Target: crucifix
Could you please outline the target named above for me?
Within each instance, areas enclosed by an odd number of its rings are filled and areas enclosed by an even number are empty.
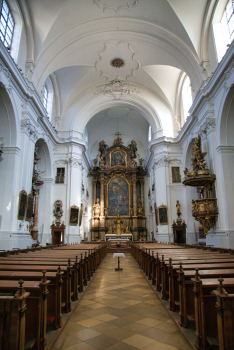
[[[118,136],[118,139],[120,135],[121,135],[118,131],[115,135]]]

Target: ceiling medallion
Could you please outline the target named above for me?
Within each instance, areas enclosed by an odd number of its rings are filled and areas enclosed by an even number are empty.
[[[103,10],[103,12],[107,11],[108,10],[112,10],[116,12],[117,13],[121,10],[126,10],[130,11],[132,7],[133,8],[136,7],[140,2],[142,0],[115,0],[114,3],[114,7],[113,5],[113,1],[110,2],[110,0],[93,0],[96,5]]]
[[[120,58],[115,58],[113,59],[112,59],[110,63],[112,67],[118,68],[122,68],[125,64],[124,60]]]

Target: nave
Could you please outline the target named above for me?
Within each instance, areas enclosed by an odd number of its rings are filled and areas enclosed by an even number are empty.
[[[54,346],[53,350],[63,349],[76,350],[74,349],[85,350],[105,349],[108,350],[134,350],[138,349],[151,350],[190,350],[191,348],[181,334],[177,326],[170,317],[150,286],[131,255],[127,253],[124,258],[121,258],[120,264],[124,271],[114,271],[117,266],[117,259],[113,259],[113,254],[108,254],[102,263],[94,278]]]

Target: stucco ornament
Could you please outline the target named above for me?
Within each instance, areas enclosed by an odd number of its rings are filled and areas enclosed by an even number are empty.
[[[140,2],[140,0],[99,0],[93,0],[94,4],[95,4],[105,12],[105,11],[110,10],[112,10],[116,12],[117,13],[121,10],[126,10],[130,11],[133,8],[137,6]]]

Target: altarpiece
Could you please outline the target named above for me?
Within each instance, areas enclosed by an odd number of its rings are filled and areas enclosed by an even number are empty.
[[[93,177],[93,212],[91,232],[92,234],[92,240],[105,240],[106,234],[133,234],[133,240],[146,239],[146,219],[144,215],[144,178],[146,171],[142,164],[142,158],[139,167],[137,164],[137,144],[133,139],[128,146],[124,146],[119,134],[118,133],[113,145],[108,147],[103,140],[99,142],[99,165],[96,158],[94,161],[94,166],[89,174]]]

